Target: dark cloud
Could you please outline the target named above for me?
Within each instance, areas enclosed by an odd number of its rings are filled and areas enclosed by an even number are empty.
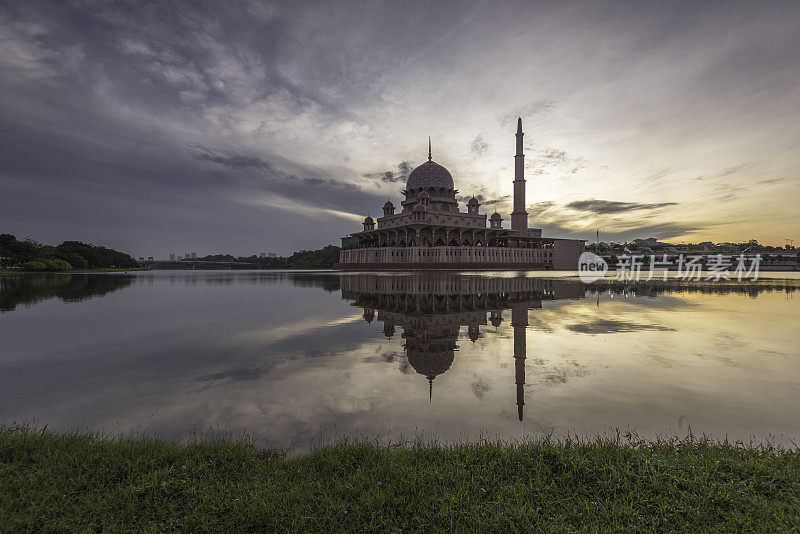
[[[191,155],[194,159],[216,163],[231,168],[239,170],[253,170],[272,175],[282,175],[284,174],[276,170],[274,166],[260,158],[253,156],[242,155],[232,151],[216,150],[208,148],[198,144],[188,145]]]
[[[758,184],[774,184],[782,182],[786,180],[786,178],[782,177],[778,177],[780,178],[765,179],[759,180]]]
[[[543,213],[556,206],[555,202],[549,201],[544,201],[532,204],[527,207],[527,210],[529,214],[529,217],[537,217],[543,214]]]
[[[353,191],[360,191],[359,185],[331,178],[313,177],[299,177],[294,174],[288,174],[278,169],[272,164],[259,157],[240,154],[234,151],[211,149],[198,144],[188,145],[191,157],[198,160],[212,162],[235,170],[246,171],[255,171],[265,176],[280,180],[297,181],[315,187],[327,186],[340,188]]]
[[[702,225],[696,224],[671,223],[667,222],[663,223],[650,225],[634,226],[624,229],[619,229],[608,232],[601,231],[601,240],[628,241],[638,238],[654,237],[659,239],[666,240],[709,229],[708,223]]]
[[[396,171],[389,170],[377,173],[365,174],[363,176],[368,178],[379,179],[381,182],[390,183],[406,182],[410,173],[414,168],[411,163],[407,161],[399,163]]]
[[[501,126],[506,127],[513,124],[516,124],[518,118],[522,118],[523,120],[536,114],[553,110],[556,106],[556,103],[550,100],[539,100],[526,105],[508,114],[507,114],[500,118],[500,122]]]
[[[708,175],[701,175],[693,179],[697,181],[712,181],[731,176],[756,168],[760,165],[758,162],[746,161],[725,168],[719,172]]]
[[[499,197],[493,198],[488,198],[484,195],[476,192],[475,197],[482,206],[494,206],[507,204],[511,200],[512,196],[510,195],[504,195]],[[462,203],[466,203],[472,198],[472,195],[466,195],[464,196],[457,197],[457,200]]]
[[[482,135],[477,135],[473,140],[470,146],[470,150],[476,157],[480,157],[488,150],[489,146],[487,142],[484,139]]]
[[[568,155],[566,151],[553,147],[541,147],[535,146],[534,142],[530,139],[525,142],[525,151],[531,155],[526,161],[526,169],[530,169],[531,174],[538,175],[544,173],[546,169],[550,172],[555,171],[560,173],[575,174],[586,167],[588,162],[583,157],[576,157]]]
[[[737,199],[740,193],[744,193],[750,190],[745,187],[728,183],[718,183],[712,185],[711,191],[715,196],[717,202],[725,203]]]
[[[678,205],[674,202],[654,203],[644,203],[613,201],[590,199],[592,200],[576,201],[566,204],[567,208],[579,211],[587,211],[598,214],[612,214],[636,211],[660,209],[669,206]]]
[[[326,215],[313,216],[311,209],[351,210],[355,206],[379,205],[381,196],[364,192],[353,185],[311,172],[304,174],[282,171],[276,163],[233,151],[215,150],[196,144],[177,146],[172,139],[110,122],[87,114],[61,124],[49,123],[44,132],[34,125],[0,119],[0,143],[10,149],[0,152],[0,225],[4,231],[50,243],[76,238],[147,256],[175,251],[251,253],[262,250],[289,253],[298,248],[298,243],[306,243],[303,248],[323,246],[352,230],[353,222],[345,218],[324,220],[328,232],[320,233],[317,228]],[[309,208],[304,212],[279,209],[278,199],[294,199]]]
[[[597,319],[589,322],[567,325],[566,328],[572,332],[588,334],[592,335],[622,333],[642,331],[674,331],[674,329],[665,326],[612,319]]]
[[[644,186],[653,185],[660,182],[666,178],[670,176],[675,173],[675,168],[670,166],[661,169],[657,171],[646,175],[641,178],[637,181],[637,185],[642,185]]]
[[[511,202],[512,196],[510,195],[504,195],[498,198],[488,199],[481,201],[483,206],[494,206],[505,205]]]
[[[566,161],[566,151],[560,150],[553,148],[549,148],[545,147],[540,157],[553,162],[562,163]]]
[[[595,220],[596,227],[586,228],[586,221],[581,218],[576,218],[567,207],[551,201],[543,201],[526,206],[529,214],[529,225],[534,228],[541,228],[546,235],[550,235],[585,239],[590,237],[593,241],[595,231],[600,230],[602,240],[607,241],[628,241],[636,238],[655,237],[662,239],[668,239],[703,230],[708,226],[686,223],[674,223],[670,222],[647,224],[641,224],[648,219],[647,212],[636,211],[635,223],[627,223],[613,217],[621,212],[611,213],[602,220]],[[609,229],[602,228],[608,224]]]
[[[472,383],[472,389],[475,396],[479,399],[483,399],[486,393],[487,392],[492,389],[491,384],[481,377],[477,377],[475,382]]]

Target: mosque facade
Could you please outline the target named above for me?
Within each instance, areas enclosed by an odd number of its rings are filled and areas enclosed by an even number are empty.
[[[518,120],[516,136],[515,173],[513,184],[513,205],[510,228],[503,227],[503,217],[497,211],[490,216],[480,212],[480,202],[474,197],[470,198],[464,211],[460,210],[453,177],[446,168],[433,161],[429,142],[428,161],[415,168],[409,175],[398,212],[390,200],[383,205],[383,216],[375,220],[368,215],[363,222],[363,229],[343,238],[338,268],[344,270],[406,270],[449,269],[466,270],[497,269],[576,270],[579,256],[584,250],[584,241],[543,237],[541,229],[529,228],[526,206],[522,120]]]

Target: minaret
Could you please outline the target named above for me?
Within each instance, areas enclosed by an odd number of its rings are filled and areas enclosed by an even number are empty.
[[[526,305],[517,305],[512,308],[512,324],[514,335],[515,382],[516,384],[516,392],[519,420],[523,421],[524,391],[524,387],[526,375],[525,365],[526,357],[526,328],[528,325],[528,310]]]
[[[513,204],[514,208],[511,217],[511,229],[520,235],[527,236],[528,230],[527,212],[525,210],[526,197],[525,192],[524,163],[522,123],[521,116],[518,120],[518,125],[516,137],[515,174],[513,185]]]

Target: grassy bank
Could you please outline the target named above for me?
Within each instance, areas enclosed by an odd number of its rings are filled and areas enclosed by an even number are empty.
[[[241,439],[185,444],[146,439],[110,440],[84,434],[61,435],[0,426],[0,531],[178,530],[241,531],[370,531],[425,530],[472,531],[653,529],[660,530],[774,531],[800,529],[800,453],[695,441],[627,443],[612,439],[586,443],[542,441],[519,445],[485,444],[446,446],[419,444],[385,447],[363,444],[341,444],[320,448],[305,456],[287,457],[277,451],[260,449]]]

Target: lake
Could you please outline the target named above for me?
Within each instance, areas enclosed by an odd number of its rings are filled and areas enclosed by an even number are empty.
[[[344,435],[387,441],[421,436],[450,442],[486,438],[511,440],[541,434],[590,436],[632,430],[644,437],[697,435],[785,445],[800,441],[800,280],[796,273],[784,273],[752,283],[693,283],[676,281],[627,284],[607,279],[587,286],[576,278],[550,273],[473,273],[343,274],[328,272],[198,271],[152,271],[123,274],[0,275],[0,423],[25,422],[58,430],[80,428],[116,434],[139,433],[182,439],[197,435],[244,432],[265,445],[300,449]]]

